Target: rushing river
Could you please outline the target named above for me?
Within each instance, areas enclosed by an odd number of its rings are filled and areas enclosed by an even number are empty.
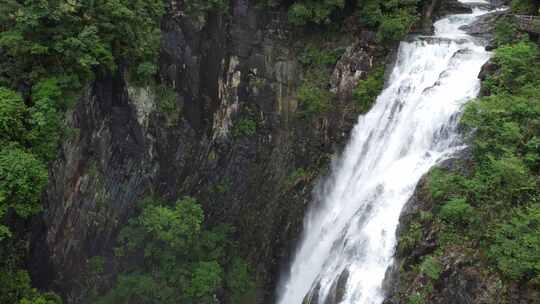
[[[461,148],[457,125],[464,104],[478,94],[480,84],[477,76],[483,64],[489,59],[490,55],[479,43],[459,29],[487,11],[475,7],[473,14],[451,15],[435,23],[435,34],[431,36],[415,36],[400,44],[397,60],[384,90],[369,113],[360,117],[344,152],[334,166],[331,176],[318,190],[319,203],[312,206],[305,218],[303,236],[289,271],[283,274],[278,296],[279,304],[301,304],[305,298],[312,304],[380,304],[385,297],[381,286],[387,269],[391,265],[396,244],[395,234],[401,210],[412,194],[420,178],[433,166]]]

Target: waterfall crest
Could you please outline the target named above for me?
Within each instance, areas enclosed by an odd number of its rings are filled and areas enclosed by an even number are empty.
[[[311,207],[305,219],[303,237],[289,272],[283,275],[278,297],[280,304],[300,304],[305,300],[311,304],[336,303],[351,304],[380,304],[385,297],[381,287],[387,267],[391,265],[396,243],[395,234],[401,210],[412,194],[420,178],[434,165],[450,156],[462,147],[456,128],[463,105],[478,94],[480,84],[477,76],[483,64],[489,59],[490,55],[479,42],[459,29],[487,11],[475,7],[473,14],[451,15],[435,23],[435,34],[431,36],[415,36],[400,44],[396,62],[386,87],[369,113],[360,117],[349,142],[339,161],[334,166],[331,176],[317,194],[320,198],[320,203]]]

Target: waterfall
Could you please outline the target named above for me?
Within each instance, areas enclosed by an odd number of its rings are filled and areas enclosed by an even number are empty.
[[[419,180],[432,166],[449,157],[463,147],[456,130],[463,105],[478,94],[480,84],[477,76],[483,64],[489,59],[490,55],[479,42],[459,29],[463,25],[471,24],[477,16],[488,12],[475,7],[472,14],[451,15],[435,23],[435,34],[431,36],[415,36],[400,44],[395,65],[384,90],[369,113],[360,117],[352,133],[350,141],[340,158],[333,166],[332,174],[314,195],[319,198],[317,204],[312,204],[304,221],[304,232],[289,272],[282,275],[281,286],[278,291],[278,304],[301,304],[305,298],[312,304],[379,304],[385,299],[381,285],[387,268],[391,265],[396,244],[395,234],[401,210],[412,194]],[[467,4],[473,1],[463,0]]]

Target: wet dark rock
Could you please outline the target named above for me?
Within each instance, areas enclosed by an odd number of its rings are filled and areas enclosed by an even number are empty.
[[[368,31],[363,31],[362,40],[348,47],[345,52],[337,63],[332,74],[330,81],[331,91],[337,94],[338,98],[342,100],[351,99],[353,91],[356,87],[359,81],[366,78],[368,73],[373,69],[375,62],[374,50],[369,47],[374,45],[374,35]]]
[[[490,4],[495,7],[499,7],[510,4],[511,0],[490,0]]]
[[[314,286],[312,288],[304,298],[304,299],[302,302],[302,304],[320,304],[319,301],[319,292],[321,287],[320,282],[316,282],[318,283]]]
[[[309,292],[304,298],[302,304],[338,304],[342,302],[344,298],[346,291],[346,287],[348,279],[350,274],[348,270],[344,269],[339,276],[332,284],[328,292],[327,296],[323,299],[319,299],[319,294],[321,287],[320,282],[316,282]]]
[[[459,29],[465,30],[467,34],[478,37],[490,42],[493,40],[493,32],[496,22],[508,14],[507,12],[503,11],[494,12],[480,16],[470,25],[463,26]]]
[[[433,34],[434,29],[433,24],[435,21],[445,16],[453,14],[463,14],[472,12],[472,8],[468,5],[462,3],[457,0],[433,0],[429,1],[425,1],[423,7],[422,12],[422,17],[419,22],[415,27],[414,32],[421,34],[428,35]]]
[[[457,0],[440,0],[439,8],[435,11],[437,12],[436,17],[440,17],[452,14],[465,14],[472,13],[472,10],[471,5],[465,4]]]
[[[478,77],[480,80],[484,81],[488,79],[488,77],[496,75],[499,71],[500,67],[491,60],[487,61],[482,67]],[[491,92],[489,91],[489,87],[484,84],[482,84],[480,92],[480,96],[487,96],[491,95]]]
[[[488,61],[483,65],[479,74],[478,78],[483,81],[486,80],[489,75],[493,75],[499,68],[499,66],[491,61]]]
[[[325,301],[324,304],[338,304],[342,302],[344,298],[346,291],[347,282],[350,274],[348,270],[349,269],[344,269],[336,281],[334,281],[331,287],[329,292],[328,297]]]

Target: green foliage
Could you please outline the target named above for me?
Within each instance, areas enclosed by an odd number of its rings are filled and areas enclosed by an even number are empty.
[[[362,5],[360,12],[360,21],[365,25],[371,28],[377,28],[383,18],[382,6],[382,2],[378,0],[366,0]]]
[[[232,303],[241,303],[241,299],[255,289],[255,285],[252,280],[248,264],[242,259],[237,257],[233,259],[230,268],[225,280],[226,286],[229,291],[232,295]]]
[[[493,232],[493,243],[489,249],[489,255],[501,271],[510,278],[516,280],[531,280],[540,284],[540,204],[535,204],[528,208],[516,210],[509,222],[499,224]]]
[[[465,199],[452,199],[444,204],[440,210],[439,215],[444,221],[451,223],[455,225],[466,225],[474,220],[475,213],[473,207],[470,206]]]
[[[451,174],[439,168],[435,168],[429,173],[428,186],[429,194],[432,199],[438,201],[454,198],[457,196],[459,196],[464,188],[464,181],[462,176],[454,174]]]
[[[234,246],[229,240],[231,229],[226,226],[218,226],[211,229],[204,229],[203,225],[204,215],[201,207],[194,198],[186,197],[170,207],[158,201],[152,200],[145,201],[140,215],[130,220],[128,225],[121,231],[119,240],[122,245],[116,249],[117,256],[126,258],[126,270],[119,277],[115,287],[110,293],[100,299],[97,303],[124,303],[128,302],[145,303],[211,303],[218,290],[225,287],[225,278],[231,279],[227,284],[250,286],[247,265],[243,260],[233,254]],[[132,259],[141,261],[133,264],[128,263]],[[234,298],[239,295],[232,293]]]
[[[163,244],[169,247],[170,251],[183,252],[190,248],[200,233],[203,219],[203,212],[201,208],[194,199],[187,197],[177,203],[174,208],[171,208],[159,205],[150,205],[145,208],[139,217],[132,219],[127,227],[121,231],[119,241],[125,243],[125,247],[127,251],[132,251],[140,248],[143,250],[145,258],[158,260],[162,258],[163,250]]]
[[[353,97],[358,106],[361,113],[367,112],[372,106],[383,89],[384,85],[384,68],[381,67],[376,69],[371,73],[368,76],[365,80],[360,80],[357,86],[353,92]]]
[[[389,1],[383,0],[365,0],[367,1],[362,1],[359,13],[361,22],[368,27],[377,30],[377,39],[383,43],[400,40],[402,38],[407,34],[418,19],[417,12],[417,0],[411,0],[404,1],[394,0]]]
[[[325,24],[330,23],[332,14],[344,8],[345,2],[344,0],[301,0],[293,4],[289,9],[288,14],[288,18],[291,23],[295,25],[304,25],[308,23]]]
[[[61,304],[62,302],[60,298],[56,295],[51,293],[40,294],[36,289],[32,288],[30,278],[27,272],[22,270],[14,270],[3,267],[3,271],[0,274],[0,303],[36,304]]]
[[[537,13],[538,5],[536,1],[534,0],[511,0],[510,5],[512,12],[520,14],[529,14],[533,15]]]
[[[420,267],[421,272],[433,280],[438,280],[442,271],[441,265],[440,264],[437,260],[437,259],[431,256],[427,256],[423,261]]]
[[[52,78],[48,78],[38,83],[34,87],[33,99],[34,105],[29,108],[29,123],[31,130],[27,133],[27,137],[32,150],[35,154],[40,156],[45,161],[49,161],[54,159],[56,155],[61,136],[62,120],[61,114],[68,105],[63,99],[62,91],[56,79]]]
[[[174,89],[163,84],[162,84],[151,87],[154,93],[157,105],[157,110],[165,115],[167,122],[167,126],[176,126],[180,118],[182,112],[182,108],[179,104],[177,100],[177,93]]]
[[[22,81],[33,84],[46,77],[57,76],[69,80],[71,87],[77,88],[93,77],[94,69],[114,70],[121,61],[128,60],[137,72],[138,67],[154,64],[160,37],[159,23],[164,10],[164,3],[160,1],[140,1],[120,0],[78,1],[74,2],[56,1],[21,2],[13,0],[6,0],[3,4],[3,18],[0,18],[0,26],[3,30],[0,34],[0,46],[4,51],[5,60],[0,63],[0,84],[13,86]]]
[[[410,219],[405,222],[404,228],[400,235],[398,242],[397,248],[400,255],[405,255],[415,248],[416,245],[422,241],[423,232],[422,228],[424,224],[431,223],[433,219],[433,214],[428,211],[420,211],[413,215]]]
[[[6,142],[19,141],[23,137],[25,130],[24,123],[24,116],[26,113],[26,107],[20,95],[10,90],[0,87],[0,143],[5,144]]]
[[[237,121],[233,128],[233,135],[236,137],[247,137],[252,136],[256,134],[257,127],[257,123],[252,118],[248,117],[243,117]]]
[[[401,233],[398,243],[398,251],[401,253],[406,253],[415,248],[416,245],[421,241],[422,237],[422,226],[420,222],[413,222],[408,225],[406,230]]]
[[[212,187],[211,190],[214,193],[219,194],[223,194],[231,190],[231,186],[232,187],[230,179],[227,177],[225,177],[217,184]]]
[[[214,10],[214,11],[223,12],[228,8],[228,1],[224,0],[207,0],[203,1],[199,0],[188,0],[184,2],[185,7],[187,12],[190,16],[197,17],[201,17],[209,11]]]
[[[186,293],[188,297],[203,302],[210,302],[215,292],[222,282],[223,272],[221,267],[218,262],[214,261],[209,262],[199,262],[195,268],[192,274],[190,283],[186,289]]]
[[[20,95],[8,89],[0,87],[0,126],[2,133],[0,136],[0,141],[6,144],[10,142],[16,142],[20,145],[25,146],[33,153],[45,162],[54,159],[61,134],[61,110],[67,106],[57,80],[53,78],[49,78],[36,84],[33,88],[32,105],[28,107],[24,102]]]
[[[377,38],[380,42],[397,41],[403,38],[410,30],[414,24],[417,20],[417,16],[415,16],[413,11],[407,9],[401,8],[389,15],[383,17],[380,23],[377,34]]]
[[[303,168],[299,168],[295,170],[287,177],[286,182],[286,184],[289,186],[293,186],[297,184],[299,182],[306,179],[308,176],[308,172]]]
[[[49,293],[39,294],[38,295],[36,291],[36,295],[34,295],[28,298],[26,297],[22,299],[19,303],[20,304],[60,304],[62,303],[61,298],[57,295],[53,293]]]
[[[528,84],[532,86],[534,84],[538,84],[539,80],[537,76],[540,71],[540,67],[538,63],[540,52],[537,46],[532,43],[523,41],[516,44],[503,46],[498,49],[494,57],[494,61],[500,68],[498,73],[489,78],[489,85],[490,91],[497,93],[509,92],[518,94],[517,89],[523,87]]]
[[[517,24],[513,18],[502,18],[496,22],[493,33],[494,37],[495,44],[498,46],[506,45],[510,44],[515,43],[525,38],[523,34],[519,34],[518,28]]]
[[[326,90],[312,84],[304,83],[299,89],[297,94],[297,98],[299,102],[300,109],[300,113],[305,117],[310,118],[316,115],[320,114],[329,110],[330,102],[333,98],[332,93]]]
[[[0,216],[5,215],[8,210],[14,211],[16,215],[22,218],[27,218],[42,209],[39,203],[41,192],[46,184],[47,180],[47,171],[43,164],[31,154],[19,148],[12,146],[7,146],[0,150]],[[0,240],[10,235],[7,227],[0,222]]]
[[[365,0],[358,3],[358,14],[361,22],[364,26],[377,31],[377,39],[381,42],[385,43],[399,40],[407,34],[418,19],[417,9],[420,7],[417,0]],[[309,23],[322,24],[326,24],[330,23],[332,19],[341,14],[345,4],[345,0],[324,0],[320,1],[310,0],[295,1],[290,7],[288,13],[288,18],[291,23],[295,25],[305,25]]]
[[[422,293],[418,292],[416,292],[408,297],[407,303],[410,304],[422,304],[426,303],[425,297]]]
[[[540,107],[538,101],[533,95],[540,92],[537,88],[529,95],[496,95],[483,98],[467,106],[462,122],[469,130],[475,130],[477,135],[474,142],[474,146],[477,157],[487,158],[487,155],[493,155],[499,157],[505,154],[513,154],[517,153],[524,154],[531,153],[530,149],[527,145],[528,141],[534,140],[538,130],[538,116],[540,113]]]
[[[338,48],[330,50],[327,50],[311,45],[305,48],[299,56],[299,61],[303,64],[307,66],[334,66],[342,56],[345,50],[344,48]]]
[[[175,303],[175,291],[165,284],[161,284],[154,278],[150,275],[147,274],[131,273],[129,274],[122,274],[118,277],[115,288],[110,293],[96,301],[95,302],[99,304],[130,303],[166,304],[170,303],[171,304]]]
[[[164,85],[160,85],[155,88],[158,110],[161,112],[168,114],[173,114],[178,112],[177,97],[175,90]]]

